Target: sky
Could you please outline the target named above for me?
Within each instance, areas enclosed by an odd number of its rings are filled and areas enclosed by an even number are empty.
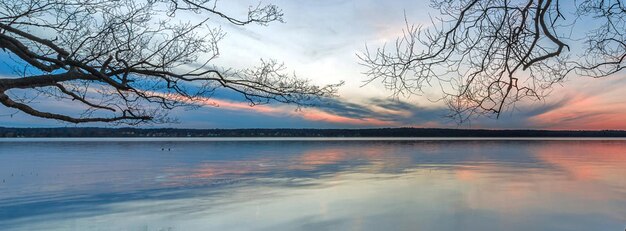
[[[359,63],[356,54],[363,52],[366,44],[371,47],[379,47],[401,35],[406,20],[415,24],[429,26],[431,16],[437,15],[428,5],[429,1],[403,0],[386,1],[368,0],[323,0],[309,1],[274,0],[262,2],[276,4],[283,10],[285,23],[273,23],[268,26],[253,25],[244,27],[230,25],[216,18],[215,22],[228,34],[220,44],[221,53],[215,64],[242,69],[257,64],[261,58],[280,60],[291,71],[320,85],[346,81],[339,89],[339,96],[316,107],[297,109],[294,105],[272,104],[252,107],[227,95],[218,95],[206,100],[206,106],[193,110],[175,109],[170,114],[181,122],[172,124],[150,125],[161,127],[196,128],[331,128],[418,127],[520,129],[626,129],[626,98],[621,88],[626,86],[626,76],[619,74],[605,79],[595,79],[573,76],[554,88],[551,94],[542,101],[519,103],[515,109],[505,112],[499,119],[479,118],[460,125],[444,116],[449,112],[441,102],[431,102],[428,95],[435,94],[436,89],[426,89],[425,95],[396,98],[378,82],[364,85],[366,78],[362,73],[364,69]],[[77,126],[72,124],[33,117],[0,106],[0,126],[11,127],[48,127]],[[220,6],[224,11],[233,15],[242,15],[254,1],[242,0],[220,1]],[[74,105],[61,105],[45,99],[39,99],[31,104],[37,109],[79,113]],[[0,75],[9,75],[6,66],[0,65]],[[106,124],[93,123],[79,126],[111,126]]]

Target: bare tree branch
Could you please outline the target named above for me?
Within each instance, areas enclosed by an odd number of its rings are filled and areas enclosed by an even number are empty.
[[[424,29],[408,23],[403,35],[390,47],[384,46],[373,51],[366,47],[365,52],[359,56],[369,82],[380,81],[396,95],[420,94],[426,85],[440,85],[443,94],[441,98],[451,109],[451,116],[460,122],[479,116],[499,115],[520,100],[529,99],[539,100],[546,97],[554,83],[559,83],[572,73],[594,77],[603,77],[611,75],[623,69],[622,63],[626,57],[626,9],[620,0],[594,0],[572,1],[548,0],[432,0],[431,6],[440,11],[443,18],[433,24],[432,28]],[[586,48],[579,54],[571,52],[569,43],[577,41],[570,34],[582,34],[586,36],[585,44],[576,44]],[[593,28],[580,22],[585,20],[598,20]],[[564,12],[563,9],[574,9],[574,12]]]
[[[18,66],[25,66],[15,77],[0,77],[0,100],[2,104],[34,116],[59,120],[73,123],[94,122],[109,122],[135,124],[153,122],[168,122],[166,110],[182,106],[195,107],[196,101],[212,96],[219,88],[240,94],[252,105],[274,102],[290,103],[302,106],[311,105],[323,97],[335,96],[337,85],[316,86],[309,81],[286,73],[283,65],[275,61],[262,61],[258,67],[237,70],[211,65],[212,61],[218,57],[220,52],[217,45],[225,34],[221,29],[211,27],[211,21],[221,20],[240,26],[251,24],[266,25],[271,22],[282,21],[282,11],[274,5],[257,5],[249,8],[247,15],[241,17],[231,16],[221,11],[216,0],[120,0],[116,1],[100,0],[5,0],[0,3],[0,49],[15,58]],[[39,111],[29,106],[27,100],[21,100],[7,93],[19,89],[32,89],[63,102],[74,101],[81,103],[86,109],[79,117]]]

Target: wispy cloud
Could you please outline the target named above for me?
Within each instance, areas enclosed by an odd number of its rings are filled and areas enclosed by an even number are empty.
[[[199,103],[208,106],[212,106],[220,108],[222,110],[230,110],[261,114],[279,117],[290,116],[295,117],[299,117],[305,120],[330,123],[350,125],[375,126],[392,126],[395,124],[391,121],[383,120],[373,116],[364,116],[367,112],[364,110],[360,110],[360,113],[335,113],[342,110],[331,111],[333,110],[325,110],[327,107],[313,108],[306,108],[298,109],[292,106],[282,105],[261,105],[251,106],[246,103],[214,98],[210,99],[201,99]],[[359,109],[353,109],[353,111],[359,111]]]
[[[357,0],[277,1],[267,0],[278,5],[284,10],[286,23],[275,23],[267,27],[254,25],[243,27],[233,26],[216,18],[216,26],[221,26],[229,34],[221,44],[221,54],[215,65],[238,68],[253,65],[261,58],[271,58],[284,61],[287,67],[301,77],[310,79],[317,84],[335,83],[344,79],[346,85],[341,89],[341,97],[323,102],[317,107],[296,110],[293,106],[277,104],[250,107],[239,95],[220,91],[211,98],[200,101],[206,107],[193,111],[175,110],[173,115],[181,118],[181,123],[168,126],[203,128],[262,127],[385,127],[406,126],[429,127],[498,128],[576,129],[626,129],[626,101],[623,91],[626,81],[623,75],[612,79],[591,79],[577,78],[555,89],[545,102],[520,103],[515,110],[501,115],[500,119],[479,118],[468,124],[458,125],[444,116],[450,112],[441,104],[429,104],[425,99],[397,100],[387,98],[389,94],[379,82],[360,87],[366,78],[362,74],[355,55],[363,51],[366,43],[373,46],[389,42],[401,34],[405,24],[404,12],[408,21],[426,26],[430,23],[428,1],[399,0],[395,1]],[[9,116],[16,111],[0,106],[0,126],[41,126],[67,125],[54,121],[33,118],[22,113]],[[34,106],[43,110],[80,113],[78,104],[61,104],[52,100],[41,99]],[[220,7],[236,15],[245,15],[249,0],[220,1]],[[10,61],[6,53],[0,52],[0,75],[12,75],[11,65],[1,63]]]

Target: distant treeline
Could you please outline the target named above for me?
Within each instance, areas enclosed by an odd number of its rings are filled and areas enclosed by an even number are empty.
[[[446,129],[424,128],[391,128],[369,129],[183,129],[165,128],[151,129],[129,128],[47,128],[6,128],[0,127],[0,137],[626,137],[626,131],[605,130],[601,131],[560,131],[538,130],[490,130],[468,129]]]

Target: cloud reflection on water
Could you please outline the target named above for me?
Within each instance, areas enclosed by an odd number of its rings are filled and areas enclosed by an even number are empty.
[[[36,144],[14,151],[17,144],[4,142],[0,147],[0,161],[27,169],[35,169],[44,176],[52,169],[70,171],[56,180],[31,178],[32,181],[0,185],[0,222],[5,224],[5,229],[35,229],[39,228],[68,230],[101,229],[108,230],[159,227],[172,227],[176,230],[244,230],[249,229],[286,230],[335,229],[376,230],[385,226],[408,230],[419,228],[429,230],[480,230],[484,228],[514,230],[582,230],[593,227],[619,228],[620,222],[626,220],[626,141],[358,141],[274,142],[172,142],[161,144],[173,148],[171,152],[155,152],[155,142],[103,142],[82,146],[71,143],[56,142]],[[46,164],[28,161],[36,158],[49,159]],[[0,175],[5,178],[8,171],[0,169]],[[112,226],[102,225],[112,221],[117,223]],[[22,190],[9,189],[10,185]],[[114,177],[107,181],[101,179]]]

